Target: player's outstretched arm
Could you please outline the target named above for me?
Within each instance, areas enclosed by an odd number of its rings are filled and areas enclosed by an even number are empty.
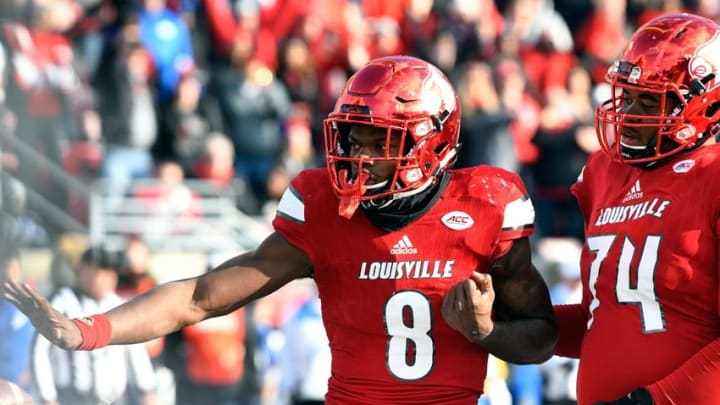
[[[558,330],[546,284],[531,262],[531,249],[527,237],[515,241],[509,251],[495,262],[489,274],[475,273],[470,280],[460,283],[449,290],[443,304],[443,316],[450,326],[497,357],[506,361],[519,364],[540,363],[548,359],[553,355],[558,337]]]
[[[272,233],[256,250],[234,257],[210,272],[197,277],[163,284],[105,313],[110,328],[109,344],[125,344],[143,342],[169,333],[207,318],[229,313],[253,300],[269,294],[294,279],[310,275],[311,265],[306,254],[288,242],[277,233]],[[78,349],[83,343],[83,336],[77,324],[50,306],[47,300],[26,284],[20,285],[9,281],[4,284],[4,296],[29,317],[38,331],[55,344],[65,349]]]

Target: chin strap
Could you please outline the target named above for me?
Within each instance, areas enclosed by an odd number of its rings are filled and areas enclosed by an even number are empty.
[[[374,202],[374,200],[370,200],[366,201],[369,207],[376,209],[383,209],[389,206],[394,202],[398,200],[403,199],[424,193],[426,190],[436,183],[438,176],[442,177],[441,169],[451,166],[455,159],[456,159],[458,146],[449,151],[436,167],[432,175],[427,178],[426,181],[419,186],[403,192],[397,192],[379,202]]]
[[[365,193],[367,188],[365,183],[369,177],[369,174],[365,172],[360,172],[354,182],[348,182],[348,169],[341,169],[338,174],[338,180],[340,183],[340,201],[338,211],[339,215],[346,218],[351,218],[358,207],[360,203],[360,197]]]

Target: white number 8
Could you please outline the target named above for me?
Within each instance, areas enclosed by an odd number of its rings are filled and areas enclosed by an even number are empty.
[[[389,337],[386,355],[386,363],[388,371],[395,377],[404,381],[413,381],[421,379],[428,375],[434,365],[434,342],[430,334],[432,327],[431,307],[429,299],[417,290],[404,290],[393,294],[386,303],[384,315],[386,332]]]

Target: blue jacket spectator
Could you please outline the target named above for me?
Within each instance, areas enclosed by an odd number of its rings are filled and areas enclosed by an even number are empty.
[[[24,388],[28,388],[27,373],[30,346],[34,333],[34,329],[28,318],[23,315],[14,305],[0,297],[0,379],[10,381]],[[15,256],[0,268],[0,281],[8,277],[19,278],[19,260]]]
[[[322,322],[320,308],[320,300],[316,297],[312,297],[302,305],[283,328],[286,338],[284,349],[284,354],[281,358],[281,371],[282,375],[280,384],[281,396],[286,398],[290,404],[322,404],[330,375],[330,353],[328,339]]]
[[[158,103],[162,105],[172,100],[181,76],[193,70],[195,66],[190,31],[180,15],[166,7],[165,0],[144,0],[144,8],[139,12],[140,42],[151,54],[155,65],[158,91]]]

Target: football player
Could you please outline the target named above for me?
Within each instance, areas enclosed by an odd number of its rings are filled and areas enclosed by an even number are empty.
[[[439,69],[414,57],[394,56],[374,60],[350,77],[333,111],[324,122],[327,168],[305,170],[296,177],[279,202],[273,232],[255,251],[239,255],[200,277],[167,283],[107,313],[80,320],[69,320],[57,313],[30,287],[7,283],[5,295],[31,317],[40,332],[65,349],[91,349],[107,344],[125,344],[146,341],[210,317],[225,314],[274,291],[294,279],[313,276],[318,288],[332,356],[332,374],[326,399],[328,404],[476,404],[483,389],[488,353],[514,363],[539,363],[553,354],[558,333],[546,284],[531,263],[530,235],[534,224],[534,210],[519,176],[490,166],[450,171],[459,147],[460,105],[452,85]]]
[[[577,395],[579,404],[720,404],[720,351],[719,282],[720,256],[720,145],[714,145],[720,122],[720,27],[710,20],[686,13],[659,17],[643,25],[633,34],[619,59],[608,71],[607,79],[612,86],[612,98],[596,108],[596,128],[602,150],[590,156],[573,189],[585,219],[585,242],[581,260],[583,295],[582,304],[555,307],[561,332],[558,354],[580,358]]]

